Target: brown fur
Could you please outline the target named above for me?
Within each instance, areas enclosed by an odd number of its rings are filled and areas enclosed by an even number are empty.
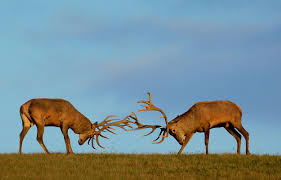
[[[171,134],[182,146],[178,154],[180,154],[195,132],[204,132],[205,136],[206,154],[208,154],[208,150],[209,136],[210,129],[218,127],[223,127],[236,139],[237,143],[237,153],[240,153],[241,136],[235,129],[235,128],[243,135],[246,140],[246,154],[249,154],[249,134],[243,127],[241,123],[242,112],[240,107],[232,102],[228,101],[212,101],[208,102],[201,102],[197,103],[191,107],[188,111],[169,122],[167,126],[169,130],[169,134]]]
[[[75,109],[71,103],[65,100],[61,99],[32,99],[23,104],[20,108],[20,113],[22,120],[23,128],[20,134],[20,141],[19,152],[21,155],[22,149],[22,142],[26,134],[29,130],[34,124],[37,126],[37,140],[42,147],[46,153],[49,153],[43,142],[43,135],[45,126],[53,126],[60,127],[65,140],[67,153],[73,153],[71,148],[70,141],[68,134],[68,128],[72,129],[75,133],[80,135],[79,144],[81,145],[88,139],[88,135],[92,130],[92,122],[77,110]]]

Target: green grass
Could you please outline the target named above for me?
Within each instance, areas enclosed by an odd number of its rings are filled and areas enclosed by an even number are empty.
[[[152,154],[77,154],[73,155],[57,154],[46,155],[44,154],[25,154],[21,155],[13,154],[0,154],[0,179],[281,179],[281,156],[259,155],[249,155],[251,156],[226,154],[218,155],[205,155],[201,154],[191,155],[179,155],[170,154],[166,155]]]

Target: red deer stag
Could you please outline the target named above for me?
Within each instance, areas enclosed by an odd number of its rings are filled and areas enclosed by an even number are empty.
[[[197,103],[191,107],[188,111],[181,115],[168,122],[167,118],[164,112],[159,108],[155,106],[151,103],[151,95],[148,91],[149,101],[138,101],[138,103],[143,103],[147,105],[140,105],[146,108],[139,111],[157,111],[161,112],[163,116],[159,117],[165,119],[166,127],[162,127],[158,125],[144,125],[139,122],[136,115],[130,116],[131,118],[135,119],[135,124],[139,127],[134,129],[129,129],[128,131],[143,129],[148,128],[152,128],[152,131],[144,136],[148,135],[155,131],[155,129],[160,128],[160,132],[158,137],[153,142],[153,144],[157,144],[162,142],[169,134],[173,136],[178,142],[182,146],[178,153],[178,154],[182,154],[181,153],[195,132],[204,132],[205,136],[206,154],[208,154],[209,133],[211,128],[223,127],[236,139],[237,143],[237,153],[240,154],[241,136],[235,129],[236,128],[244,137],[246,141],[246,155],[250,154],[249,151],[249,134],[243,127],[241,123],[241,119],[242,113],[241,109],[235,104],[229,101],[219,101],[201,102]],[[163,138],[159,142],[155,142],[161,137]]]
[[[35,124],[37,127],[37,140],[44,150],[45,152],[49,154],[49,152],[43,142],[43,135],[45,126],[55,126],[60,128],[64,137],[65,142],[66,146],[67,154],[73,153],[70,143],[70,140],[68,134],[68,128],[72,129],[74,133],[79,134],[79,145],[83,145],[88,138],[88,145],[92,139],[92,147],[95,149],[93,140],[96,139],[97,144],[103,148],[99,142],[99,137],[108,138],[100,134],[104,131],[107,131],[116,134],[110,130],[115,130],[110,126],[116,126],[126,130],[125,126],[126,127],[132,127],[129,123],[131,122],[128,121],[130,114],[125,119],[121,120],[117,119],[109,119],[115,117],[113,115],[106,117],[104,121],[100,122],[101,123],[96,122],[92,124],[91,121],[82,114],[69,102],[65,100],[61,99],[32,99],[23,104],[20,108],[20,113],[22,121],[23,128],[20,134],[19,153],[20,155],[22,152],[22,143],[25,136],[31,127]]]

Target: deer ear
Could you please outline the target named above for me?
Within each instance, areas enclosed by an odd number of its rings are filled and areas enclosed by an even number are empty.
[[[91,124],[91,128],[94,129],[95,129],[95,128],[98,124],[98,122],[94,122],[96,123]]]

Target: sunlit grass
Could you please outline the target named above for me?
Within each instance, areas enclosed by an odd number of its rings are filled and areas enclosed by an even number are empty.
[[[218,155],[205,155],[201,154],[189,155],[180,155],[170,154],[166,155],[152,154],[77,154],[73,155],[57,154],[46,155],[44,154],[26,154],[22,155],[12,154],[0,154],[0,179],[281,179],[281,156],[259,155],[249,155],[251,156],[226,154]]]

